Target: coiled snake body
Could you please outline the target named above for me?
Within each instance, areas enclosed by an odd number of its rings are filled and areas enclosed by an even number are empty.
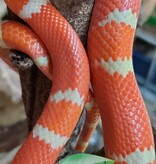
[[[92,16],[88,37],[88,52],[91,75],[91,80],[96,101],[99,107],[104,129],[104,135],[105,149],[107,157],[113,159],[118,163],[141,164],[152,163],[155,158],[154,144],[152,131],[146,108],[138,88],[133,71],[132,62],[132,48],[134,36],[141,0],[95,0],[95,4]],[[9,8],[13,11],[28,23],[41,39],[44,43],[47,49],[34,48],[31,52],[34,56],[32,57],[41,70],[54,81],[50,96],[43,112],[40,118],[15,158],[13,163],[31,164],[46,163],[44,164],[54,163],[63,147],[69,138],[72,131],[77,122],[84,104],[87,98],[89,87],[89,71],[88,60],[84,49],[79,39],[74,31],[64,18],[58,12],[50,3],[48,0],[5,0]],[[15,47],[9,42],[3,38],[5,33],[2,27],[11,22],[4,22],[1,27],[2,31],[0,32],[1,46],[5,46],[20,49],[19,44]],[[51,69],[47,55],[49,51],[53,64],[53,71]],[[33,47],[40,47],[33,42]],[[35,49],[39,50],[36,56]],[[25,52],[30,54],[26,48]]]

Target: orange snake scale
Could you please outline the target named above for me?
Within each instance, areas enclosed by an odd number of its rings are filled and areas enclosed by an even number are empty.
[[[141,164],[152,163],[155,158],[153,135],[149,119],[145,105],[137,85],[133,70],[132,61],[132,49],[134,37],[141,1],[142,0],[97,0],[94,6],[94,8],[90,26],[88,40],[88,53],[91,72],[91,80],[93,87],[95,98],[99,106],[104,132],[104,139],[106,156],[114,160],[118,163]]]

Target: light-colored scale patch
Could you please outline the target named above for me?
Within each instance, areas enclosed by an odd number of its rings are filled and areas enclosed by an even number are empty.
[[[51,131],[47,129],[49,128],[44,128],[42,125],[36,124],[34,128],[33,129],[33,136],[34,138],[39,137],[40,142],[42,140],[44,140],[46,144],[50,144],[52,149],[57,149],[65,145],[65,144],[68,140],[68,137],[64,136],[62,136],[59,134],[55,134],[54,131]]]
[[[27,19],[32,17],[32,14],[39,13],[40,13],[42,5],[45,5],[46,6],[49,1],[47,0],[30,0],[27,2],[28,3],[24,5],[22,10],[19,12],[19,16],[24,19]]]
[[[124,159],[122,155],[118,156],[117,156],[114,154],[113,153],[112,159],[113,159],[117,162],[127,162],[129,164],[143,164],[152,163],[155,159],[155,151],[153,147],[153,146],[150,147],[150,151],[149,149],[148,151],[146,147],[142,153],[137,147],[136,151],[128,155],[127,155]]]
[[[80,138],[79,143],[80,146],[81,144],[81,147],[87,147],[88,146],[88,142],[86,142],[82,139],[84,138]]]
[[[85,124],[85,126],[89,129],[91,129],[95,127],[96,126],[95,122],[88,122],[86,119]],[[97,122],[98,124],[98,121]]]
[[[59,91],[55,94],[50,96],[50,101],[55,101],[57,103],[60,101],[64,100],[68,102],[70,101],[74,104],[78,104],[76,105],[81,106],[84,104],[84,96],[81,97],[80,93],[79,93],[78,89],[73,90],[70,88],[65,91],[66,92]]]
[[[46,57],[38,57],[34,59],[33,59],[36,65],[40,67],[44,66],[48,66],[49,62],[49,58],[45,56]]]
[[[87,111],[93,110],[91,109],[94,107],[95,101],[93,100],[90,102],[85,103],[85,106],[84,106]]]
[[[8,50],[8,48],[3,40],[2,31],[2,26],[4,22],[0,22],[0,47],[5,48],[7,48]]]
[[[112,61],[114,60],[110,57],[108,61],[107,62],[102,58],[100,62],[99,63],[96,59],[94,63],[97,67],[99,66],[103,68],[105,70],[111,75],[113,76],[114,73],[117,72],[123,76],[123,77],[127,77],[126,76],[129,72],[133,72],[133,70],[132,59],[127,59],[127,57],[123,58],[125,59],[123,60],[120,58],[119,57],[117,61]]]
[[[132,10],[132,9],[125,10],[123,11],[119,11],[119,9],[116,9],[112,12],[110,12],[107,19],[103,20],[100,22],[99,21],[99,26],[104,26],[108,23],[112,21],[116,21],[118,23],[124,22],[126,25],[130,25],[131,27],[135,29],[137,24],[137,16],[135,12],[133,15]]]

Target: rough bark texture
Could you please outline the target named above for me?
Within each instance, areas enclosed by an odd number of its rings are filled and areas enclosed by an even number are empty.
[[[84,46],[85,48],[86,46],[87,35],[90,18],[91,13],[93,5],[94,0],[59,0],[51,0],[52,3],[58,10],[64,16],[74,29],[77,33],[81,40]]]
[[[19,122],[13,125],[6,127],[1,127],[0,125],[0,144],[1,142],[0,148],[0,152],[5,152],[9,151],[15,147],[20,144],[22,144],[23,140],[23,138],[25,138],[27,134],[27,125],[26,121],[22,121],[20,122]]]
[[[19,72],[21,81],[22,89],[22,94],[25,107],[26,114],[27,116],[29,132],[31,130],[38,119],[47,101],[52,84],[50,80],[33,64],[29,57],[25,56],[24,54],[20,53],[20,58],[18,52],[13,52],[15,53],[11,54],[11,58],[14,64],[19,68]],[[51,2],[60,12],[67,20],[72,26],[77,33],[81,40],[85,48],[86,48],[87,35],[90,18],[91,13],[94,1],[95,0],[51,0]],[[71,151],[71,141],[66,145],[60,157],[62,157],[67,154]],[[72,135],[71,140],[74,140],[78,134],[83,121],[79,121],[82,122],[78,124]],[[9,12],[9,19],[15,20],[22,21],[10,11]],[[83,116],[84,118],[84,113]]]

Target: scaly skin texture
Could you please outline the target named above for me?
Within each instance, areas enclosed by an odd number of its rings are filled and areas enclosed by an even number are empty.
[[[51,80],[52,80],[52,63],[50,59],[49,61],[49,55],[44,45],[32,30],[26,26],[21,24],[14,21],[6,21],[2,23],[1,24],[2,38],[1,38],[3,43],[4,41],[5,46],[4,48],[17,49],[15,50],[21,51],[29,55],[33,60],[40,70]],[[85,151],[85,150],[94,131],[97,125],[99,117],[99,111],[96,105],[96,108],[95,106],[95,102],[93,102],[93,95],[90,90],[87,100],[85,107],[86,107],[86,120],[79,140],[76,147],[79,151]],[[1,58],[15,70],[16,69],[12,66],[10,61],[8,57],[9,52],[7,49],[7,55],[5,51],[5,54],[3,49],[3,55],[1,52]],[[77,25],[75,28],[79,27],[82,31],[85,28]],[[84,25],[87,26],[87,23]],[[76,0],[75,3],[77,3]]]
[[[91,90],[90,90],[88,95],[87,100],[84,106],[86,111],[86,117],[83,129],[82,130],[82,131],[76,146],[75,149],[80,151],[83,152],[85,151],[89,143],[89,141],[94,132],[96,128],[100,117],[99,112],[99,108],[98,108],[96,103],[94,99],[94,96]]]
[[[47,51],[45,47],[41,41],[31,29],[24,25],[20,23],[13,21],[5,21],[0,24],[0,27],[2,31],[2,36],[0,40],[0,41],[4,43],[5,47],[3,48],[17,49],[15,50],[21,51],[29,55],[33,60],[41,71],[51,80],[52,80],[52,62]],[[85,151],[88,145],[90,139],[97,125],[99,117],[99,112],[98,108],[95,103],[93,96],[93,92],[89,91],[89,94],[86,102],[85,102],[86,116],[86,120],[81,134],[80,139],[77,144],[77,149],[80,151]],[[8,57],[9,52],[8,50],[0,49],[2,52],[1,51],[1,56],[4,61],[11,66],[11,63]]]
[[[66,21],[48,1],[42,1],[40,4],[36,1],[31,1],[32,5],[39,9],[38,13],[33,12],[30,16],[29,18],[25,18],[25,14],[23,14],[23,18],[26,22],[30,24],[34,30],[40,37],[46,46],[51,56],[53,63],[53,85],[50,97],[44,110],[39,120],[30,134],[28,138],[18,153],[13,162],[14,163],[54,163],[62,148],[68,139],[78,120],[89,89],[89,69],[87,57],[83,47],[79,39],[74,31],[71,27]],[[8,1],[7,3],[10,8],[17,14],[23,9],[23,5],[29,5],[29,0],[24,0],[22,1]],[[29,13],[33,11],[33,8],[28,8],[27,13]],[[25,154],[25,157],[22,155]]]
[[[0,25],[2,33],[2,37],[0,40],[4,43],[6,47],[3,48],[8,48],[15,49],[19,51],[21,51],[29,55],[33,60],[39,68],[43,72],[51,79],[52,69],[52,64],[50,58],[49,60],[49,55],[47,50],[46,48],[40,40],[32,30],[26,26],[20,23],[12,21],[5,21],[1,23],[0,24]]]
[[[118,163],[125,163],[134,164],[132,163],[143,164],[152,163],[155,158],[154,144],[152,131],[149,118],[147,113],[146,108],[137,85],[132,66],[132,49],[135,30],[141,1],[139,0],[97,0],[95,3],[91,22],[89,31],[88,42],[88,52],[91,71],[91,79],[96,101],[99,106],[104,130],[104,137],[105,149],[107,157],[114,159]]]

